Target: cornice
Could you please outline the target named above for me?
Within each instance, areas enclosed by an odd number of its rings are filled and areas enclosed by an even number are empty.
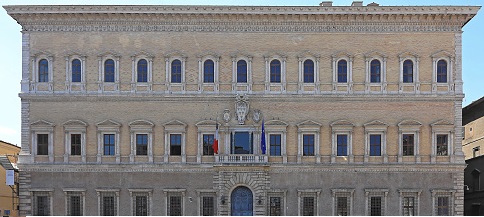
[[[87,6],[4,6],[8,13],[23,27],[23,31],[32,32],[82,31],[133,32],[185,31],[198,32],[433,32],[437,31],[450,32],[460,31],[462,27],[476,14],[480,7],[470,6],[445,6],[385,7],[329,7],[307,6],[177,6],[103,6],[85,5]]]
[[[19,164],[20,170],[26,172],[116,172],[155,172],[176,173],[193,172],[198,173],[229,172],[259,172],[263,170],[273,173],[330,172],[353,172],[376,173],[401,172],[424,173],[445,173],[462,172],[465,165],[456,164],[448,165],[450,164],[440,165],[404,164],[398,165],[394,164],[390,165],[326,165],[322,164],[314,165],[294,165],[284,164],[244,166],[236,165],[202,164],[204,165],[182,164],[123,164],[119,165],[111,164],[69,164],[65,165],[61,164]]]

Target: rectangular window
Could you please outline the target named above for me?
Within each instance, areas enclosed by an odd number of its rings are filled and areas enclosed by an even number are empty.
[[[133,215],[136,216],[148,216],[149,204],[149,196],[145,193],[135,193],[133,196],[133,207],[134,205],[133,211],[134,211]]]
[[[337,137],[337,156],[347,156],[348,150],[348,135],[344,134],[338,134]]]
[[[382,198],[380,197],[370,197],[370,215],[373,216],[381,216],[382,214]]]
[[[203,155],[214,155],[213,145],[214,143],[214,134],[204,134],[203,137]]]
[[[415,214],[415,198],[413,197],[404,197],[403,200],[403,215],[406,216],[414,216]]]
[[[82,216],[83,214],[83,197],[81,192],[67,192],[67,215],[70,216]]]
[[[437,134],[437,155],[440,156],[447,156],[448,154],[448,135],[446,134]]]
[[[449,214],[449,197],[437,197],[437,215],[440,216],[448,216]]]
[[[270,155],[273,156],[281,156],[281,134],[271,134],[269,135],[270,143]]]
[[[34,200],[33,215],[36,216],[49,216],[50,214],[50,199],[49,192],[35,192],[34,195]]]
[[[169,196],[168,199],[169,199],[168,208],[167,212],[168,216],[181,216],[182,214],[182,197],[180,196]]]
[[[48,155],[48,139],[49,135],[47,134],[37,134],[37,155]]]
[[[303,137],[303,156],[314,156],[314,143],[315,141],[314,136],[315,138],[314,134],[304,134]]]
[[[403,147],[403,156],[413,156],[414,154],[414,134],[404,134],[402,135]]]
[[[213,196],[203,196],[202,199],[202,208],[201,212],[202,216],[214,216],[215,214],[215,200]]]
[[[136,155],[147,155],[148,153],[148,134],[136,134]]]
[[[103,138],[104,136],[103,141],[104,155],[115,155],[115,134],[105,134],[104,133]]]
[[[370,134],[370,156],[381,156],[381,135],[379,134]]]
[[[71,155],[81,155],[81,134],[71,134]]]
[[[281,198],[282,197],[270,197],[269,211],[269,215],[272,216],[280,216],[282,215]]]
[[[303,216],[314,216],[315,214],[315,198],[313,197],[302,197],[303,201],[302,208],[303,208],[302,212]]]
[[[348,197],[338,197],[336,198],[337,202],[337,211],[336,215],[339,216],[348,216]]]
[[[100,202],[101,200],[101,213],[99,213],[103,216],[113,216],[117,215],[117,207],[116,209],[117,204],[116,200],[116,196],[114,192],[103,192],[101,195]]]
[[[480,147],[474,147],[473,150],[473,156],[474,158],[478,156],[480,156]]]
[[[170,134],[170,155],[182,156],[181,155],[181,134]]]

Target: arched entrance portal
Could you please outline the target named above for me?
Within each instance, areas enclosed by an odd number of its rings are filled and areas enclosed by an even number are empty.
[[[231,194],[231,215],[234,216],[252,216],[253,214],[253,194],[251,190],[249,188],[240,186],[234,189]]]

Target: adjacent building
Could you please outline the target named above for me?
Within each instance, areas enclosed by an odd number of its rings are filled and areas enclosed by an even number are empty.
[[[484,170],[484,158],[480,151],[481,147],[484,147],[484,97],[475,101],[463,108],[463,122],[465,134],[464,133],[463,148],[466,159],[465,177],[465,215],[476,215],[480,216],[484,215],[484,183],[481,183],[481,174]]]
[[[20,151],[20,147],[10,143],[0,140],[0,216],[19,216],[18,205],[19,205],[18,196],[18,190],[17,185],[18,179],[15,175],[17,169],[17,165],[16,167],[18,156]],[[11,170],[14,171],[12,177],[12,173],[9,174],[9,178],[13,177],[13,183],[9,182],[7,184],[7,170]]]
[[[60,5],[38,6],[4,6],[6,12],[22,26],[22,76],[20,97],[22,102],[22,141],[19,159],[20,175],[20,210],[22,215],[464,215],[464,154],[462,150],[462,27],[475,16],[480,6],[384,6],[355,2],[350,6],[332,6],[332,2],[324,2],[319,6],[176,6],[160,5],[140,6]],[[212,145],[218,139],[218,154]]]

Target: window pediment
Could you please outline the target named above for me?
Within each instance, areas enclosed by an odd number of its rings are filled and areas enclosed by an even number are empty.
[[[185,132],[187,124],[184,123],[178,120],[173,120],[163,124],[164,127],[166,131],[184,132]]]
[[[87,56],[87,55],[77,51],[71,51],[67,52],[63,55],[68,59],[70,59],[77,58],[77,57],[83,60],[88,57]]]
[[[266,121],[265,124],[264,122],[265,126],[285,126],[285,127],[289,125],[286,122],[278,120],[268,120],[270,121]]]
[[[221,55],[213,51],[206,51],[201,53],[200,53],[196,55],[200,59],[205,57],[206,58],[212,58],[217,60],[219,59]]]
[[[254,57],[253,56],[243,51],[237,51],[229,55],[234,59],[238,59],[242,57],[250,60]]]
[[[96,124],[96,125],[99,130],[104,129],[115,129],[121,127],[121,124],[118,123],[112,120],[108,119],[106,120],[105,120]]]
[[[322,124],[319,123],[311,120],[308,120],[301,122],[296,125],[299,127],[313,127],[315,126],[320,127]]]
[[[287,56],[287,55],[277,51],[272,51],[270,52],[269,52],[263,55],[264,59],[268,60],[271,59],[277,59],[279,58],[283,60],[286,60]]]
[[[33,127],[53,127],[56,125],[52,123],[44,120],[39,120],[37,121],[36,121],[30,124],[32,128]]]
[[[333,59],[334,62],[335,60],[343,58],[344,59],[352,59],[353,57],[354,56],[349,53],[345,51],[339,51],[337,52],[336,52],[331,55]]]
[[[146,51],[143,50],[132,54],[131,56],[132,58],[141,57],[145,57],[150,60],[154,58],[155,56],[152,54]]]
[[[66,127],[67,126],[76,126],[85,127],[89,125],[85,122],[80,120],[69,120],[65,122],[62,125]]]
[[[383,122],[378,120],[375,120],[364,124],[365,130],[375,130],[386,131],[388,127],[388,125],[387,124]]]
[[[368,61],[369,61],[376,58],[384,59],[388,58],[386,57],[388,56],[383,53],[375,50],[373,51],[371,51],[364,54],[364,56],[367,62]]]
[[[152,127],[155,125],[151,122],[146,120],[136,120],[131,122],[128,124],[130,127],[143,126],[148,127]]]
[[[35,51],[37,52],[32,52],[31,56],[32,58],[41,57],[47,57],[51,62],[53,59],[54,55],[49,52],[45,51]]]
[[[320,55],[308,50],[306,50],[302,52],[297,55],[298,59],[301,61],[305,59],[311,58],[314,59],[319,59],[320,57]]]
[[[400,53],[398,56],[401,62],[402,61],[406,59],[417,60],[418,60],[419,56],[419,55],[413,52],[409,51],[405,51],[405,52]]]
[[[178,57],[182,58],[184,61],[187,57],[187,55],[183,52],[178,50],[175,50],[168,52],[164,55],[166,59],[168,59]]]
[[[112,56],[110,57],[120,58],[121,56],[120,54],[113,51],[106,51],[101,53],[100,54],[99,52],[98,57],[102,58]]]
[[[433,131],[453,131],[454,129],[454,124],[452,122],[445,120],[439,120],[439,121],[432,123],[431,126]]]
[[[434,53],[429,57],[432,57],[434,60],[435,61],[436,59],[445,58],[443,57],[453,59],[454,57],[455,56],[451,53],[444,50],[439,50],[441,51],[438,51]]]
[[[423,124],[419,122],[414,120],[404,120],[397,124],[400,129],[400,130],[417,131],[419,130],[422,125]]]
[[[207,126],[211,126],[216,127],[214,126],[218,123],[216,121],[212,120],[203,120],[195,124],[198,127]]]
[[[333,130],[344,130],[351,131],[355,125],[351,122],[346,120],[339,120],[330,124]]]

